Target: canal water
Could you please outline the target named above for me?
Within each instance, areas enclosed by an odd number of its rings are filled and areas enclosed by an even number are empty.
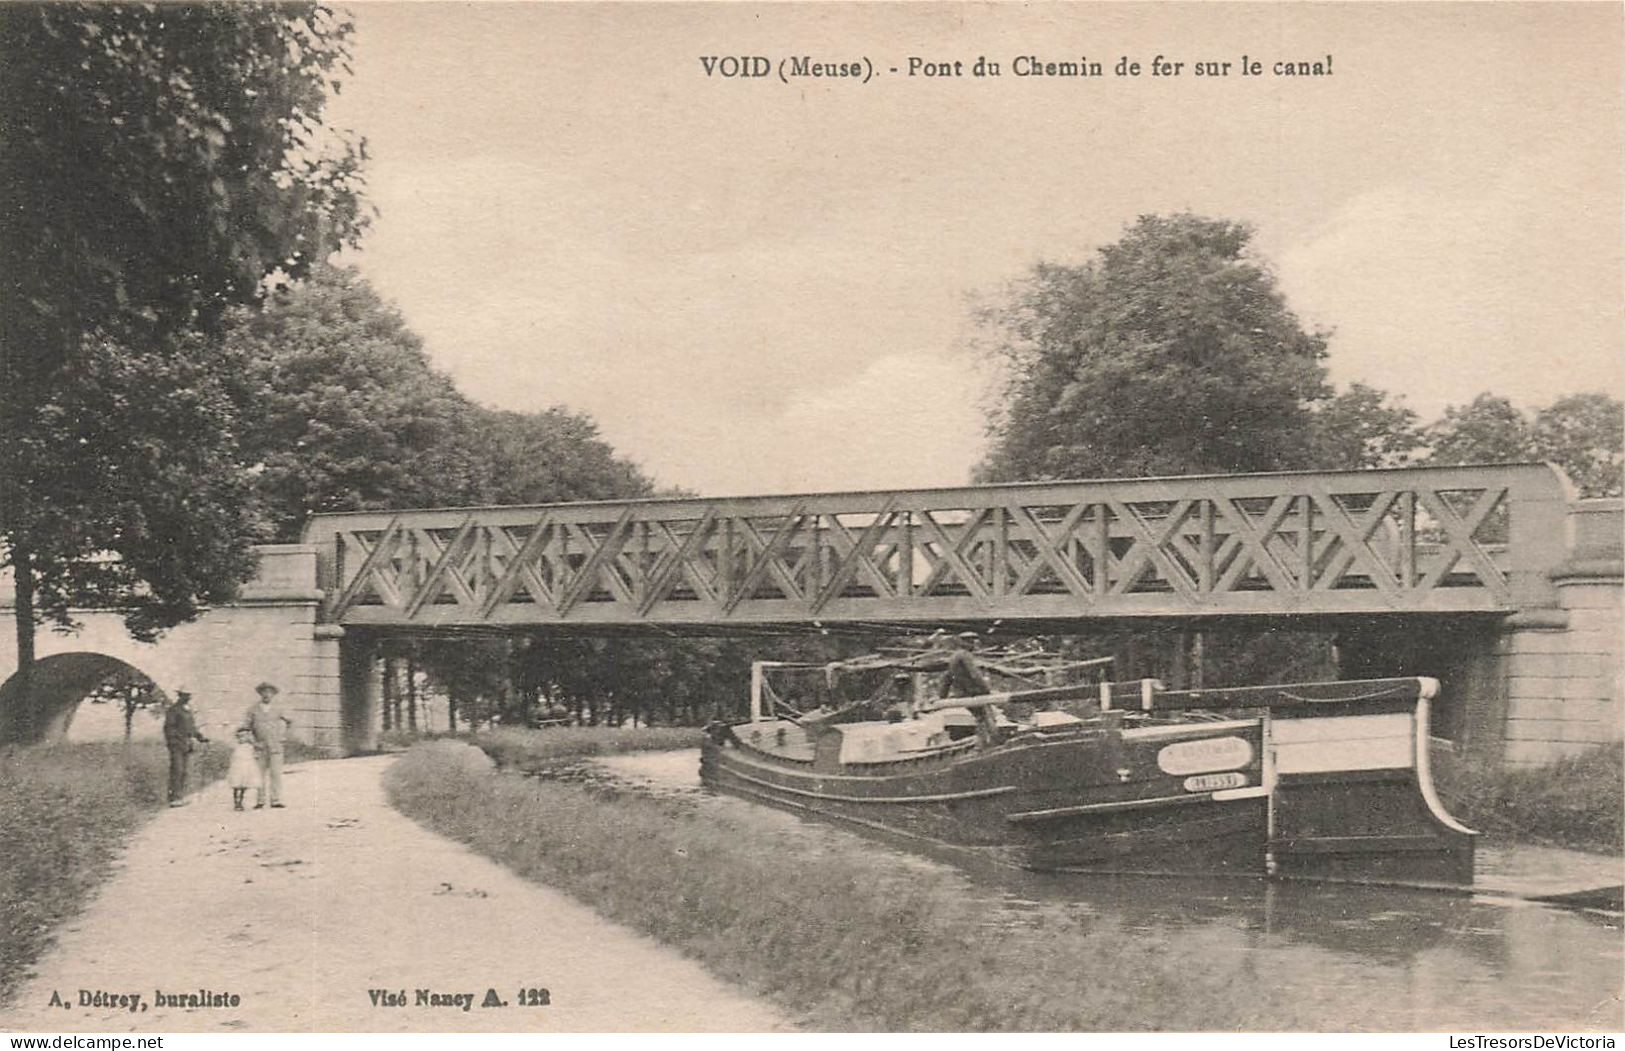
[[[1243,970],[1325,1030],[1472,1033],[1490,1031],[1618,1031],[1625,1027],[1625,938],[1618,918],[1528,902],[1395,889],[1224,879],[1213,880],[1033,873],[926,854],[863,834],[869,849],[892,852],[912,865],[950,866],[971,894],[985,896],[993,923],[1038,922],[1057,907],[1094,923],[1124,929],[1188,965],[1194,974]],[[599,760],[617,781],[651,792],[679,794],[699,805],[737,814],[740,808],[812,838],[858,836],[848,830],[702,791],[698,781],[698,751],[631,754]],[[1480,853],[1495,865],[1494,847]]]

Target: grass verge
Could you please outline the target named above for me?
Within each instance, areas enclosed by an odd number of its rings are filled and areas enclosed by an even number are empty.
[[[629,728],[572,726],[541,729],[501,728],[477,732],[461,731],[455,734],[392,730],[380,736],[379,747],[386,750],[404,750],[426,741],[460,741],[483,750],[502,766],[532,772],[540,771],[561,761],[632,752],[673,750],[699,747],[703,736],[700,728],[647,727]]]
[[[1452,814],[1476,830],[1518,840],[1596,852],[1619,853],[1625,850],[1625,811],[1620,804],[1625,795],[1625,751],[1618,744],[1601,746],[1540,767],[1514,767],[1477,753],[1443,756],[1438,768],[1439,793]]]
[[[764,832],[764,826],[683,800],[538,778],[502,777],[479,751],[458,742],[419,744],[385,775],[390,800],[402,812],[533,879],[563,889],[609,918],[674,946],[722,977],[767,996],[817,1029],[963,1031],[1257,1030],[1303,1028],[1302,1019],[1258,980],[1247,961],[1214,970],[1183,965],[1160,939],[1044,907],[1020,925],[993,922],[950,871],[911,865],[854,837],[849,850],[807,837]]]
[[[160,742],[87,744],[0,748],[0,1003],[7,1002],[28,970],[48,945],[56,925],[78,912],[87,897],[108,873],[112,860],[134,830],[166,801],[168,754]],[[196,787],[223,775],[230,750],[214,748],[194,756],[191,783]]]
[[[541,730],[501,729],[469,738],[467,742],[481,749],[502,767],[537,773],[563,761],[607,755],[646,751],[663,751],[701,747],[703,731],[697,728],[669,728],[560,727]]]

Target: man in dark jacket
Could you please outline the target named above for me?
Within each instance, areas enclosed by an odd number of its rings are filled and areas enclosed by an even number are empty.
[[[980,639],[974,632],[962,632],[948,643],[951,648],[940,692],[942,698],[958,697],[971,698],[993,693],[991,684],[972,656]],[[998,733],[995,716],[991,707],[978,706],[972,709],[979,735],[985,744],[996,742]],[[956,736],[958,731],[949,729],[950,738]]]
[[[208,740],[198,729],[190,704],[190,693],[184,689],[179,689],[165,716],[164,735],[169,754],[168,800],[171,807],[184,806],[189,757],[195,741],[204,742]]]

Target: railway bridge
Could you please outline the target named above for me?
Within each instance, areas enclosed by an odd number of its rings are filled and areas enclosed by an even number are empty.
[[[1550,464],[1506,465],[1011,484],[916,490],[323,514],[310,518],[300,544],[263,548],[261,573],[237,606],[216,610],[151,646],[116,639],[110,614],[87,613],[81,637],[51,640],[43,667],[65,697],[106,658],[136,666],[167,688],[185,678],[203,707],[227,697],[246,705],[259,678],[283,679],[310,740],[335,751],[367,747],[376,708],[373,647],[386,634],[468,632],[771,634],[813,629],[895,634],[955,625],[1009,633],[1065,633],[1104,623],[1191,628],[1242,624],[1336,631],[1346,675],[1435,673],[1468,702],[1463,733],[1504,740],[1509,759],[1535,762],[1621,735],[1621,506],[1619,500],[1577,500],[1568,480]],[[7,732],[0,689],[0,736]]]

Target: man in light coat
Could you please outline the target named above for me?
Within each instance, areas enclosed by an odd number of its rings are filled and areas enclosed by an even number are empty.
[[[241,726],[253,735],[256,755],[261,776],[255,809],[264,808],[268,797],[271,808],[282,808],[281,795],[281,783],[284,747],[287,729],[292,721],[277,701],[278,689],[273,683],[263,682],[256,687],[258,702],[249,708]]]

